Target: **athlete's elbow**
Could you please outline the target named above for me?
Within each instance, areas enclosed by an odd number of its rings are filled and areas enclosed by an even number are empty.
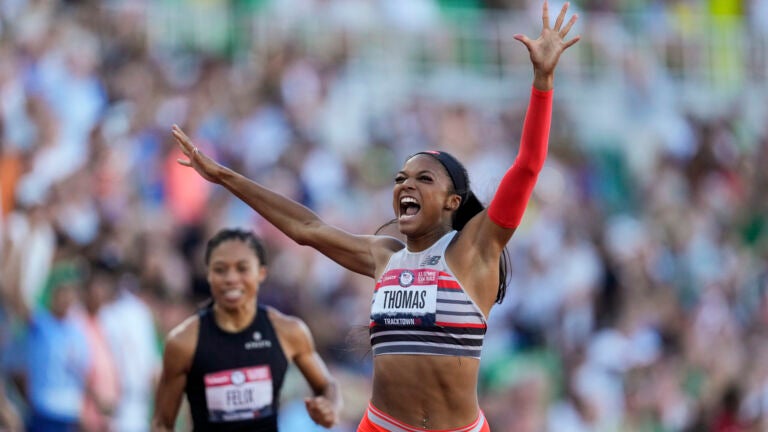
[[[529,161],[523,164],[515,164],[510,170],[510,172],[514,172],[516,177],[520,180],[527,180],[536,179],[543,168],[544,160],[539,161]]]
[[[290,237],[299,245],[302,246],[313,246],[312,238],[313,237],[302,230],[300,230],[294,235]]]
[[[293,233],[290,237],[298,244],[302,246],[316,246],[319,237],[318,232],[321,228],[322,224],[317,220],[311,220],[300,223],[300,225],[296,227]]]
[[[308,238],[306,236],[298,235],[297,235],[292,237],[292,238],[298,245],[303,246],[309,246],[311,245]]]

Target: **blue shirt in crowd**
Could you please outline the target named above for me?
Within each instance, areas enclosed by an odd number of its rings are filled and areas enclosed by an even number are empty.
[[[34,413],[55,420],[66,422],[76,422],[80,417],[85,393],[86,379],[89,363],[89,352],[86,338],[82,328],[71,318],[58,319],[46,310],[39,310],[33,315],[26,342],[26,360],[25,364],[31,407]]]

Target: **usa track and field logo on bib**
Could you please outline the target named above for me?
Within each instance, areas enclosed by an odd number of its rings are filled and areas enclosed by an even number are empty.
[[[391,270],[381,278],[382,283],[374,294],[372,309],[372,319],[379,325],[413,326],[427,326],[434,325],[436,316],[438,271],[430,269],[417,269],[415,270]]]
[[[400,286],[404,287],[408,287],[413,284],[414,278],[414,274],[407,270],[403,270],[399,277],[399,282]]]

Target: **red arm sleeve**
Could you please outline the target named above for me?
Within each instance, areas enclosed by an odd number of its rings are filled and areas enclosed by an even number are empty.
[[[488,214],[491,220],[498,225],[507,228],[515,228],[519,225],[539,174],[545,162],[547,151],[551,120],[553,90],[542,91],[532,87],[530,103],[524,122],[519,153],[514,163],[504,176],[488,208]]]

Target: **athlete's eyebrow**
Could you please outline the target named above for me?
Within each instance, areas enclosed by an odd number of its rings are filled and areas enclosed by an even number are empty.
[[[415,175],[428,174],[436,175],[434,174],[436,173],[432,170],[428,169],[421,169],[423,170],[417,172]],[[403,170],[396,172],[396,176],[399,175],[407,175],[409,174],[405,171]]]
[[[213,260],[211,261],[210,265],[223,264],[233,264],[237,265],[244,264],[248,264],[250,260],[245,258],[241,258],[243,259],[239,259],[232,261],[223,259],[219,259]]]

